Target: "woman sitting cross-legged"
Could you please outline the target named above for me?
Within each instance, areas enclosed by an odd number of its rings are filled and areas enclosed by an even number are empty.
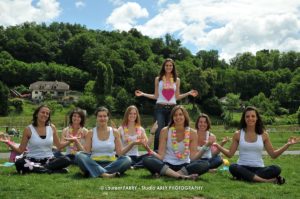
[[[262,152],[264,148],[270,156],[275,159],[283,153],[291,145],[295,144],[299,142],[299,138],[291,137],[285,145],[278,149],[274,150],[268,134],[265,130],[261,117],[258,112],[256,108],[249,106],[244,111],[241,118],[240,122],[241,130],[238,131],[233,135],[232,142],[230,149],[228,150],[216,143],[213,144],[225,155],[230,158],[234,155],[239,146],[239,158],[237,164],[230,164],[229,170],[235,179],[248,181],[255,182],[270,182],[274,183],[281,184],[285,183],[285,179],[280,176],[281,169],[278,165],[273,165],[265,167],[262,157]]]
[[[95,113],[97,122],[97,126],[88,132],[85,141],[85,149],[87,153],[83,152],[78,152],[75,156],[75,162],[86,177],[106,177],[108,178],[117,176],[123,173],[130,168],[131,163],[131,159],[127,156],[123,156],[121,139],[119,134],[116,129],[114,129],[108,125],[109,115],[109,111],[104,107],[99,107]],[[118,158],[115,156],[118,155]]]
[[[15,163],[16,168],[18,172],[22,174],[27,173],[65,173],[69,172],[65,168],[70,165],[70,159],[64,156],[57,158],[54,157],[52,150],[53,144],[59,149],[67,145],[69,143],[61,143],[57,134],[55,126],[51,124],[50,113],[50,109],[45,105],[41,105],[34,111],[33,115],[32,124],[25,128],[19,148],[8,140],[0,140],[0,141],[4,142],[10,146],[13,150],[20,154],[23,153],[28,147],[28,153],[21,158],[17,159]]]
[[[189,116],[186,110],[183,106],[178,105],[173,108],[171,112],[171,116],[169,125],[163,128],[160,134],[159,144],[159,148],[158,153],[151,150],[149,146],[146,146],[149,154],[153,154],[143,159],[144,166],[153,174],[165,175],[171,177],[182,179],[195,179],[209,170],[209,163],[206,161],[199,161],[191,162],[191,160],[199,159],[204,152],[203,150],[197,152],[197,134],[194,130],[189,127]]]

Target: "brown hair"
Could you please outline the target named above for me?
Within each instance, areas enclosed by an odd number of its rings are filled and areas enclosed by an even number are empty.
[[[165,66],[167,62],[171,62],[173,66],[173,68],[172,73],[174,82],[178,81],[177,80],[177,74],[176,70],[175,63],[171,58],[167,58],[167,60],[166,58],[162,65],[159,76],[159,81],[162,80],[162,79],[165,74]]]
[[[174,107],[171,112],[170,117],[170,121],[168,126],[169,128],[173,126],[174,122],[173,118],[175,114],[176,111],[180,109],[180,111],[181,109],[183,113],[185,118],[184,125],[184,127],[188,127],[189,125],[189,121],[190,121],[188,112],[186,110],[182,105],[178,105]]]
[[[200,118],[205,118],[207,123],[207,129],[205,130],[209,130],[211,127],[211,123],[210,119],[208,115],[204,113],[203,113],[199,115],[197,119],[195,125],[195,127],[198,131],[198,128],[199,130],[198,125]]]
[[[69,116],[69,124],[71,125],[73,124],[72,119],[72,118],[75,113],[79,115],[81,119],[80,124],[81,127],[84,127],[85,123],[85,117],[86,119],[85,113],[82,109],[78,108],[76,108],[72,111],[71,112]]]
[[[51,112],[50,108],[46,105],[40,105],[40,106],[36,108],[33,114],[32,125],[36,127],[37,127],[37,120],[39,111],[43,108],[48,108],[50,112],[49,111],[49,116],[46,122],[45,121],[45,126],[49,126],[51,122]]]
[[[122,123],[123,127],[124,126],[128,125],[128,117],[131,110],[136,110],[137,116],[136,121],[135,119],[135,124],[139,126],[141,126],[141,122],[139,112],[136,106],[132,105],[128,107],[127,107],[126,111],[125,111]]]
[[[260,135],[263,134],[263,133],[265,129],[262,119],[257,109],[253,106],[249,106],[245,108],[241,117],[240,124],[240,128],[245,129],[247,126],[245,119],[246,112],[251,111],[255,111],[257,119],[255,126],[255,132]]]

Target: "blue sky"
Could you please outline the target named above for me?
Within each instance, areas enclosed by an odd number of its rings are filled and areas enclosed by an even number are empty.
[[[262,49],[277,49],[281,51],[287,51],[291,50],[300,51],[300,0],[294,0],[285,1],[281,0],[262,0],[258,1],[248,0],[141,0],[137,1],[113,0],[0,0],[0,25],[5,27],[20,24],[27,21],[39,23],[43,22],[50,23],[56,21],[60,22],[77,23],[85,26],[90,29],[109,30],[123,30],[127,31],[131,28],[136,28],[143,34],[153,38],[162,37],[167,33],[169,33],[182,41],[182,45],[190,50],[194,54],[200,50],[208,50],[215,49],[219,50],[219,55],[227,61],[238,53],[245,52],[255,52]]]

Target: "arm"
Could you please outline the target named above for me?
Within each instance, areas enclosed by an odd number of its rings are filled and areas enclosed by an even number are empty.
[[[150,149],[150,148],[147,144],[145,147],[149,154],[150,154],[161,160],[163,160],[163,159],[165,155],[167,142],[168,134],[168,127],[164,127],[161,131],[160,133],[159,142],[159,146],[158,153],[157,153]]]
[[[146,97],[150,99],[156,100],[158,97],[158,81],[159,77],[156,77],[155,80],[155,90],[154,94],[148,94],[143,92],[139,90],[137,90],[135,91],[135,95],[138,97],[142,96]]]
[[[195,132],[195,136],[194,137],[196,138],[192,138],[196,141],[192,141],[196,143],[194,145],[193,143],[191,147],[190,151],[191,149],[191,154],[190,156],[191,160],[196,160],[200,158],[201,158],[201,157],[205,152],[205,151],[209,150],[210,146],[211,148],[212,143],[214,143],[216,139],[215,136],[210,136],[207,143],[202,147],[202,150],[197,150],[198,142],[198,138],[197,133],[194,129],[193,131]]]
[[[214,156],[220,153],[220,150],[216,147],[213,145],[212,148],[212,155]],[[223,147],[228,141],[231,141],[231,138],[228,137],[224,137],[221,142],[220,145],[221,146]]]
[[[155,136],[155,133],[158,127],[157,121],[155,121],[155,122],[152,126],[150,130],[150,135],[148,140],[147,145],[150,146],[153,144]]]
[[[69,141],[61,142],[58,136],[56,128],[52,123],[51,126],[53,133],[53,142],[55,146],[56,146],[58,150],[60,150],[66,146],[70,143]]]
[[[91,151],[92,145],[92,141],[93,131],[91,128],[90,132],[89,130],[85,137],[85,143],[84,148],[85,152],[86,152],[90,153]]]
[[[27,129],[26,127],[23,133],[22,139],[20,144],[18,148],[14,143],[7,139],[1,139],[0,141],[6,143],[11,149],[19,154],[23,153],[26,149],[28,142],[31,136],[31,132],[29,128],[28,126]]]
[[[299,142],[299,140],[294,137],[291,137],[289,138],[287,143],[285,144],[280,148],[276,150],[275,151],[270,140],[269,135],[267,132],[264,132],[262,136],[263,136],[264,144],[264,146],[268,154],[274,159],[281,155],[281,154],[289,148],[289,146],[295,144]]]
[[[177,78],[176,85],[176,89],[175,94],[176,100],[180,100],[190,95],[194,97],[196,97],[198,95],[198,91],[194,90],[190,90],[190,91],[183,94],[180,94],[180,80],[181,79]]]
[[[232,143],[229,149],[229,150],[223,147],[216,143],[212,144],[217,147],[217,149],[221,151],[223,154],[229,158],[231,158],[235,153],[238,147],[239,143],[240,135],[240,131],[236,131],[232,139]]]
[[[114,143],[115,141],[115,150],[117,155],[120,156],[124,155],[124,151],[122,150],[122,146],[121,137],[119,133],[116,129],[113,129],[113,133],[115,138]]]

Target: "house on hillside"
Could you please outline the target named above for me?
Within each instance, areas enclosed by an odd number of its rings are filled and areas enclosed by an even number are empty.
[[[69,86],[69,85],[64,82],[52,81],[39,81],[32,83],[29,88],[32,94],[32,100],[43,100],[46,96],[48,97],[60,99],[61,98],[66,97],[70,87]]]

